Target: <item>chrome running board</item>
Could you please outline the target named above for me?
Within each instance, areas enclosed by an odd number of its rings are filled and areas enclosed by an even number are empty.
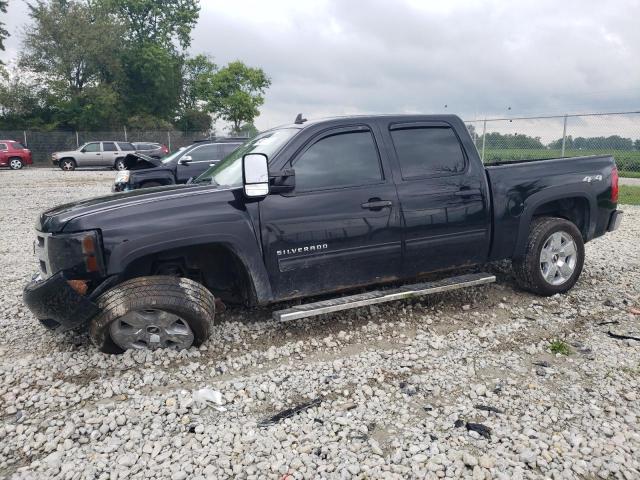
[[[491,283],[495,282],[495,276],[487,273],[472,273],[435,281],[402,286],[398,288],[380,291],[379,290],[305,304],[273,312],[273,318],[278,321],[283,322],[289,321],[375,304],[421,296]]]

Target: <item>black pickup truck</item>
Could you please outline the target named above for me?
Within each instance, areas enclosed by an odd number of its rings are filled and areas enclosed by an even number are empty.
[[[36,248],[41,272],[24,290],[24,300],[36,317],[47,327],[61,330],[88,325],[93,342],[105,352],[120,352],[129,348],[188,347],[205,341],[213,324],[215,298],[253,306],[415,278],[427,273],[512,258],[517,283],[525,289],[545,296],[565,292],[577,281],[584,263],[584,243],[618,227],[622,213],[617,210],[618,180],[614,159],[608,155],[483,165],[463,122],[456,115],[411,116],[356,116],[295,123],[260,133],[191,183],[131,191],[60,206],[38,216]],[[491,281],[496,277],[479,274],[467,274],[445,280],[320,301],[275,312],[276,319],[289,320],[352,307]]]

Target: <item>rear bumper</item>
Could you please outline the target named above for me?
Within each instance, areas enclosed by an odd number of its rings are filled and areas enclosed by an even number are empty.
[[[612,232],[619,228],[620,225],[622,220],[623,215],[623,211],[617,210],[615,210],[611,215],[609,221],[607,229],[608,232]]]
[[[62,271],[43,281],[39,275],[26,285],[23,291],[23,299],[28,308],[45,327],[57,331],[66,331],[83,325],[101,311],[96,304],[86,297],[79,294],[68,284]]]

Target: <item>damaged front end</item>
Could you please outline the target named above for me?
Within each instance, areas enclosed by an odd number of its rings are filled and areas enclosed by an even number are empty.
[[[49,233],[37,232],[37,241],[34,249],[40,264],[40,273],[36,274],[31,282],[26,285],[23,291],[23,298],[26,305],[44,326],[54,331],[66,331],[83,325],[100,311],[94,300],[105,285],[113,282],[104,278],[104,266],[99,231],[86,231],[70,233]]]

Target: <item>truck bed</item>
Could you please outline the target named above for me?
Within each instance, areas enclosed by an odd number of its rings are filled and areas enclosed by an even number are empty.
[[[490,253],[490,260],[495,260],[514,257],[521,253],[515,247],[521,248],[528,233],[528,227],[532,217],[546,213],[544,209],[561,206],[567,213],[567,217],[573,217],[570,213],[580,212],[581,220],[579,227],[586,242],[605,233],[610,215],[616,206],[611,202],[611,186],[612,172],[615,168],[615,162],[612,156],[599,155],[597,156],[567,157],[536,160],[523,160],[502,162],[485,166],[494,208],[493,212],[492,245]]]

